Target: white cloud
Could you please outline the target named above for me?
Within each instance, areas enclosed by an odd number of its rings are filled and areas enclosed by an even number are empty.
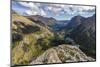
[[[35,11],[33,13],[31,10],[27,10],[26,12],[25,10],[25,14],[30,15],[37,15],[39,13]]]
[[[32,14],[39,14],[45,16],[46,14],[46,13],[42,8],[40,9],[38,8],[42,6],[43,7],[47,10],[51,11],[52,14],[58,15],[66,12],[68,14],[72,15],[76,13],[80,14],[85,13],[81,11],[85,10],[86,12],[88,10],[92,10],[96,7],[87,6],[83,6],[71,5],[67,5],[59,4],[61,5],[57,4],[46,4],[46,5],[38,3],[28,2],[19,2],[20,4],[26,7],[28,7],[32,10],[30,11],[27,12],[31,12],[32,11]],[[63,10],[64,10],[64,12],[60,12]]]
[[[87,6],[72,5],[56,4],[47,4],[41,3],[27,2],[18,2],[19,4],[23,6],[28,8],[29,9],[24,8],[25,10],[25,11],[21,11],[21,12],[19,10],[18,13],[19,11],[21,13],[22,12],[24,13],[30,15],[36,15],[49,16],[54,16],[52,17],[56,16],[54,17],[58,16],[59,17],[64,15],[69,16],[82,15],[84,16],[89,13],[90,14],[94,13],[92,11],[93,9],[94,11],[95,7]],[[91,10],[91,11],[90,13],[89,10]]]
[[[95,9],[95,7],[87,6],[82,6],[83,9],[87,10],[91,10]]]
[[[40,13],[40,11],[39,7],[32,2],[18,2],[19,4],[25,7],[29,8],[29,10],[24,11],[26,14],[31,15],[36,15]]]
[[[34,10],[28,10],[24,11],[26,13],[24,14],[31,15],[40,15],[40,11]]]
[[[49,6],[47,8],[48,10],[52,10],[53,7]]]
[[[24,12],[26,13],[24,14],[31,15],[32,15],[32,11],[28,10]]]
[[[53,10],[56,14],[56,12],[59,12],[63,9],[61,8],[53,8]]]
[[[34,6],[34,3],[30,2],[17,2],[23,6],[27,7],[31,7],[30,8]]]
[[[66,13],[67,11],[67,14],[72,15],[80,15],[84,16],[82,15],[86,16],[85,15],[89,13],[90,14],[92,15],[94,11],[92,10],[95,10],[95,7],[89,6],[85,6],[73,5],[62,5],[61,7],[63,8]],[[91,11],[92,12],[89,11],[90,9]],[[87,16],[88,16],[89,15],[87,15]]]
[[[41,8],[40,13],[42,16],[46,16],[47,15],[45,11],[42,9]]]

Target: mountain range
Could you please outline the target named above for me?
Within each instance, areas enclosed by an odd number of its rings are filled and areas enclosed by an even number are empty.
[[[85,18],[79,17],[81,18],[77,17],[76,18],[76,19],[74,18],[75,23],[78,18],[77,24],[76,22],[76,24],[77,25],[73,24],[71,25],[76,25],[74,26],[72,26],[71,30],[72,29],[74,29],[70,32],[69,36],[70,38],[71,36],[72,40],[73,38],[76,43],[81,45],[80,48],[89,55],[94,56],[95,59],[96,57],[95,58],[96,52],[96,50],[95,52],[96,48],[96,15],[95,14],[91,17]]]
[[[57,20],[51,17],[50,18],[41,16],[40,15],[36,15],[24,16],[20,15],[13,11],[12,14],[12,49],[12,65],[29,64],[37,64],[54,63],[60,63],[71,62],[88,61],[95,61],[96,57],[96,40],[96,36],[95,21],[96,23],[95,15],[91,16],[92,17],[85,18],[81,16],[75,16],[70,20]]]

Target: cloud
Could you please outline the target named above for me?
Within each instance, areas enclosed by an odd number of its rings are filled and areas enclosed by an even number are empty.
[[[47,16],[46,12],[42,9],[40,9],[40,14],[43,16]]]
[[[30,2],[18,2],[19,4],[26,7],[30,7],[30,8],[34,6],[34,3]]]
[[[38,6],[35,5],[34,3],[31,2],[15,2],[16,3],[16,5],[13,4],[13,6],[15,6],[13,9],[16,9],[16,12],[20,12],[21,13],[21,15],[36,15],[40,13],[40,9],[38,8]],[[19,8],[14,8],[19,6]],[[21,8],[21,6],[23,7]],[[22,9],[24,9],[22,10]],[[27,8],[27,9],[26,9]],[[23,13],[22,13],[23,12]]]
[[[18,6],[13,8],[17,10],[16,11],[24,15],[40,15],[48,17],[57,17],[55,18],[62,16],[63,19],[63,15],[65,17],[69,17],[70,18],[76,15],[80,15],[86,17],[93,15],[95,11],[95,7],[90,6],[86,6],[72,5],[57,4],[51,4],[41,3],[27,2],[18,2],[16,3],[22,5],[18,8],[19,5],[12,5],[14,6]],[[22,6],[24,7],[21,7]]]
[[[27,10],[23,13],[26,15],[37,15],[39,13],[35,11],[33,13],[31,10]]]
[[[89,6],[82,6],[83,9],[87,10],[91,10],[95,9],[95,7]]]
[[[47,8],[48,10],[52,10],[53,7],[49,6]]]

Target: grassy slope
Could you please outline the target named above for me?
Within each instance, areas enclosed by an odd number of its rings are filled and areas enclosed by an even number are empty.
[[[50,47],[49,42],[50,44],[49,39],[52,38],[53,34],[47,29],[37,24],[22,16],[16,14],[12,14],[12,64],[27,64],[33,59],[34,59],[42,53],[48,48]]]

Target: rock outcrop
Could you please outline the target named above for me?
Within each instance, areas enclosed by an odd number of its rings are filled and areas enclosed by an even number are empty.
[[[73,46],[64,44],[62,45],[57,46],[59,47],[54,47],[49,49],[43,53],[43,54],[38,57],[37,58],[37,59],[32,61],[30,64],[42,64],[55,63],[59,63],[72,62],[86,61],[92,61],[96,60],[92,58],[87,56],[76,46]]]

